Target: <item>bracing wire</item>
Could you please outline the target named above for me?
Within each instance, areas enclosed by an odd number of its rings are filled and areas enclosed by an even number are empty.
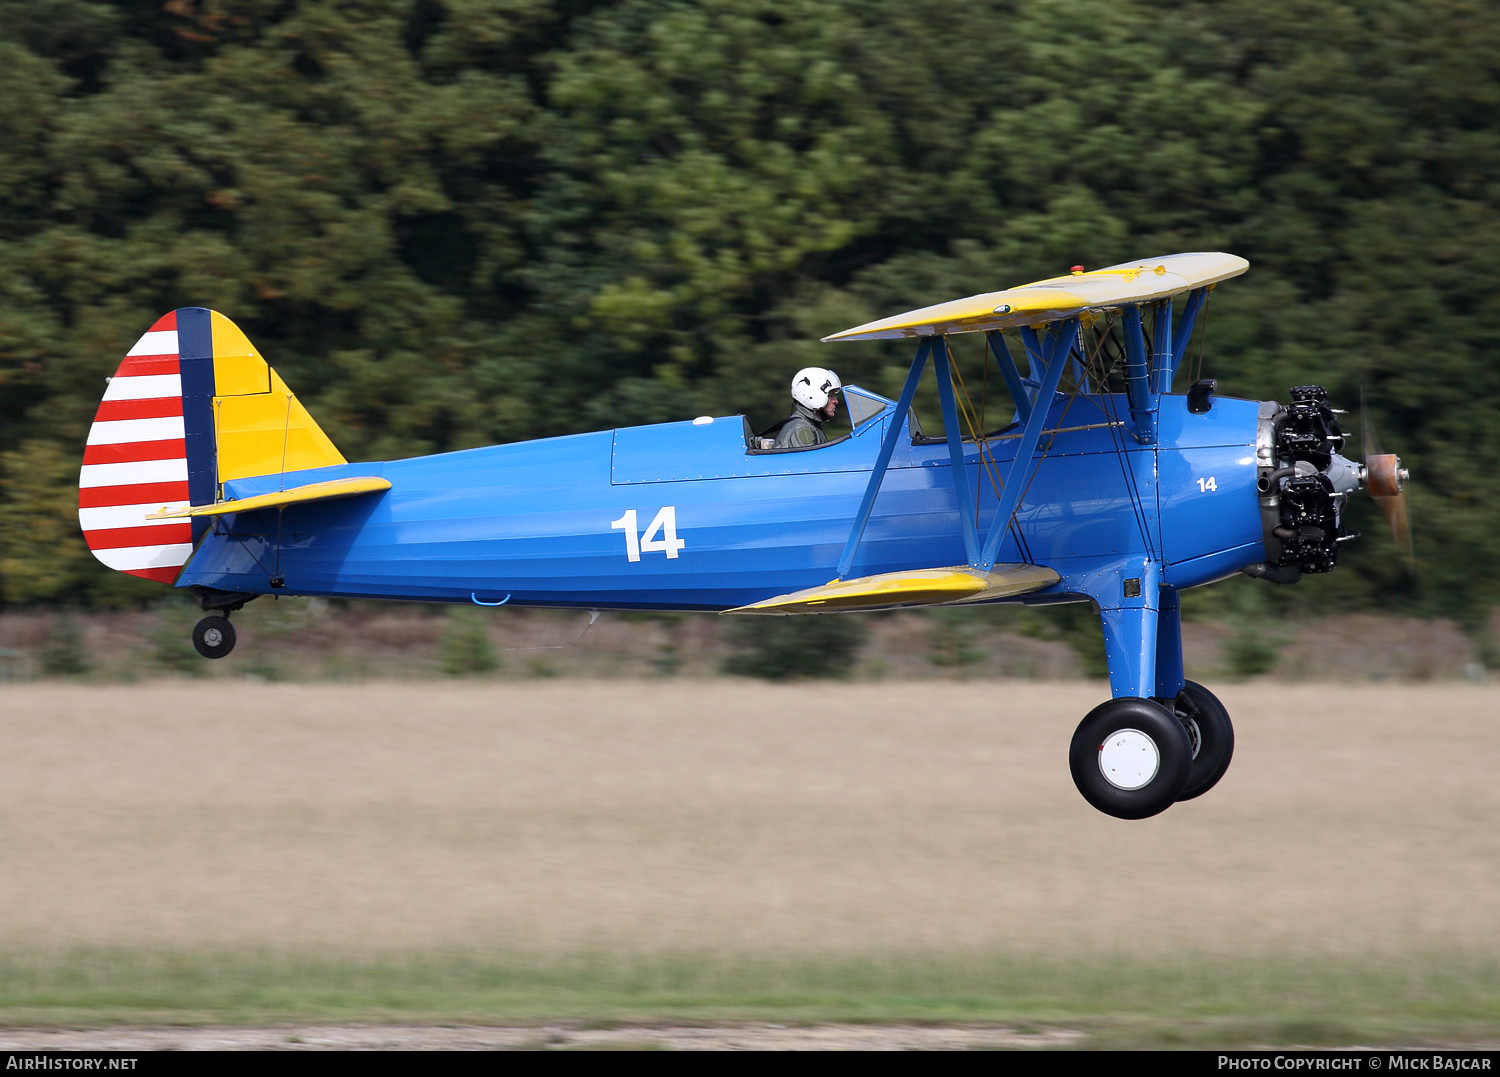
[[[280,473],[280,491],[284,492],[284,485],[288,452],[290,416],[292,408],[293,398],[289,391],[287,399],[287,408],[284,429],[283,449]]]
[[[970,427],[970,433],[979,448],[981,465],[980,473],[976,478],[975,507],[975,527],[978,528],[980,511],[980,494],[984,477],[988,477],[998,504],[1005,481],[1000,478],[998,464],[994,459],[988,439],[983,436],[984,426],[983,413],[981,409],[977,431],[974,424],[972,400],[968,393],[950,349],[950,370],[954,373],[959,396],[965,406],[964,416]],[[1014,534],[1028,561],[1032,559],[1027,544],[1017,528]],[[989,360],[987,340],[984,364],[985,378],[984,385],[987,393],[987,375]]]
[[[274,574],[264,566],[246,544],[241,536],[236,534],[231,530],[226,529],[223,534],[239,543],[246,553],[267,576],[269,580]]]
[[[1192,382],[1196,383],[1201,378],[1206,342],[1207,318],[1209,302],[1214,290],[1211,285],[1205,293],[1197,315],[1198,324],[1195,328],[1199,339],[1199,343],[1196,367],[1192,377]],[[1189,355],[1193,351],[1189,340],[1188,347]]]
[[[988,474],[997,499],[1004,483],[999,481],[995,473],[996,468],[990,454],[987,440],[982,435],[984,429],[982,411],[979,416],[977,430],[976,425],[975,410],[950,345],[949,350],[949,366],[954,378],[956,394],[964,420],[969,427],[970,435],[979,447],[981,464],[981,476]],[[977,525],[977,513],[978,489],[976,489],[976,527]],[[988,363],[985,363],[986,382]]]
[[[1148,523],[1145,518],[1141,495],[1132,470],[1126,458],[1123,428],[1113,394],[1106,391],[1101,394],[1101,401],[1110,419],[1110,437],[1122,474],[1122,479],[1144,546],[1155,559],[1155,552]],[[1100,359],[1101,381],[1107,391],[1107,379],[1119,366],[1122,361],[1121,351],[1110,348],[1111,365],[1107,369],[1103,367],[1102,357],[1105,353],[1105,340],[1112,337],[1114,325],[1112,316],[1106,323],[1095,352],[1095,357]]]
[[[1019,550],[1028,563],[1036,563],[1017,521],[1019,513],[1059,433],[1055,428],[1050,434],[1034,465],[1030,467],[1025,483],[1005,526],[1016,539]],[[1054,362],[1070,362],[1076,350],[1086,372],[1091,361],[1087,353],[1086,343],[1081,350],[1076,343],[1066,355],[1054,357]],[[1075,382],[1072,393],[1068,395],[1064,408],[1057,421],[1057,426],[1061,427],[1081,391],[1081,386]],[[1050,410],[1051,401],[1044,402],[1038,399],[1034,407]],[[999,520],[992,522],[992,527],[999,525]],[[1079,344],[1083,341],[1080,327]],[[1028,362],[1032,361],[1028,351]]]
[[[601,616],[601,610],[594,609],[590,611],[590,619],[578,636],[572,643],[556,645],[514,647],[499,648],[507,652],[548,650],[557,649],[570,649],[577,646]]]
[[[290,419],[293,397],[288,391],[286,416],[284,427],[283,449],[279,480],[279,492],[285,492],[285,477],[288,452]],[[277,528],[275,562],[275,574],[271,578],[271,586],[276,587],[282,586],[281,579],[280,561],[282,546],[282,530],[284,506],[277,506]]]

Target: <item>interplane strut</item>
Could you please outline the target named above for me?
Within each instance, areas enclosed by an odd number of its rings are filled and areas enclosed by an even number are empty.
[[[987,345],[999,366],[1024,429],[1002,489],[993,522],[981,548],[966,470],[946,339],[942,333],[922,337],[883,441],[838,566],[838,579],[848,578],[895,448],[929,357],[934,362],[960,522],[969,565],[991,571],[1026,487],[1026,480],[1054,397],[1066,369],[1074,369],[1082,390],[1081,368],[1073,356],[1080,328],[1078,316],[1051,323],[1042,337],[1029,324],[1019,327],[1031,375],[1023,378],[999,329],[986,332]],[[1128,304],[1121,307],[1126,360],[1126,393],[1136,440],[1145,445],[1155,444],[1158,397],[1169,392],[1209,288],[1192,289],[1180,320],[1174,328],[1170,298],[1152,305],[1152,353],[1148,353],[1140,304]]]
[[[1038,346],[1032,361],[1032,375],[1040,375],[1034,404],[1030,404],[1016,454],[1006,478],[992,526],[981,550],[970,495],[945,336],[923,337],[896,406],[838,566],[838,579],[849,579],[857,549],[867,527],[877,497],[929,356],[933,359],[949,449],[951,469],[968,563],[985,571],[993,570],[1000,546],[1025,487],[1024,482],[1049,412],[1049,407],[1078,338],[1079,319],[1070,317],[1051,328],[1044,344],[1032,334]],[[1004,343],[989,342],[1009,385],[1014,375],[1018,410],[1027,404],[1027,397]]]

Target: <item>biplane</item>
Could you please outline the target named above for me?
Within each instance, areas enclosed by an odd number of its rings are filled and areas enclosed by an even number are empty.
[[[296,595],[585,609],[710,611],[739,616],[787,616],[995,602],[1092,602],[1100,614],[1112,697],[1085,716],[1071,741],[1070,769],[1081,794],[1103,813],[1141,819],[1210,790],[1233,756],[1233,723],[1219,700],[1183,675],[1179,592],[1243,572],[1282,584],[1337,565],[1346,500],[1366,485],[1397,526],[1405,527],[1404,472],[1395,456],[1345,459],[1345,434],[1321,387],[1295,387],[1289,405],[1217,397],[1212,379],[1172,393],[1211,289],[1249,266],[1229,253],[1184,253],[1069,275],[923,308],[833,334],[827,342],[914,339],[917,351],[897,400],[855,385],[843,387],[849,430],[815,447],[771,450],[739,414],[608,430],[396,460],[349,463],[233,321],[205,308],[182,308],[158,320],[130,351],[109,383],[89,435],[80,477],[80,523],[95,557],[111,568],[190,590],[207,616],[194,628],[194,645],[208,659],[227,655],[236,641],[229,615],[260,595]],[[949,338],[979,332],[1014,405],[1009,424],[985,431],[956,381]],[[944,434],[925,436],[911,405],[927,365],[935,371]]]

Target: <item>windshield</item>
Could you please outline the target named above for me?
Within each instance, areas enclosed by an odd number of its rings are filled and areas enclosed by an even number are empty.
[[[852,426],[857,427],[878,415],[891,405],[892,401],[852,385],[844,387],[844,397]]]

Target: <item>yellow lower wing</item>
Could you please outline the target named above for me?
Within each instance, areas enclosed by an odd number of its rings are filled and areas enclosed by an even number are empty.
[[[835,580],[825,585],[772,598],[723,612],[730,614],[783,615],[885,609],[983,601],[1035,592],[1056,583],[1061,577],[1050,568],[1028,564],[998,565],[990,572],[966,566],[961,566],[888,573],[848,580]]]
[[[152,520],[183,517],[214,516],[290,505],[299,503],[347,498],[366,493],[391,489],[392,483],[386,479],[374,477],[360,477],[327,481],[296,487],[290,490],[195,507],[161,511],[144,517]]]

